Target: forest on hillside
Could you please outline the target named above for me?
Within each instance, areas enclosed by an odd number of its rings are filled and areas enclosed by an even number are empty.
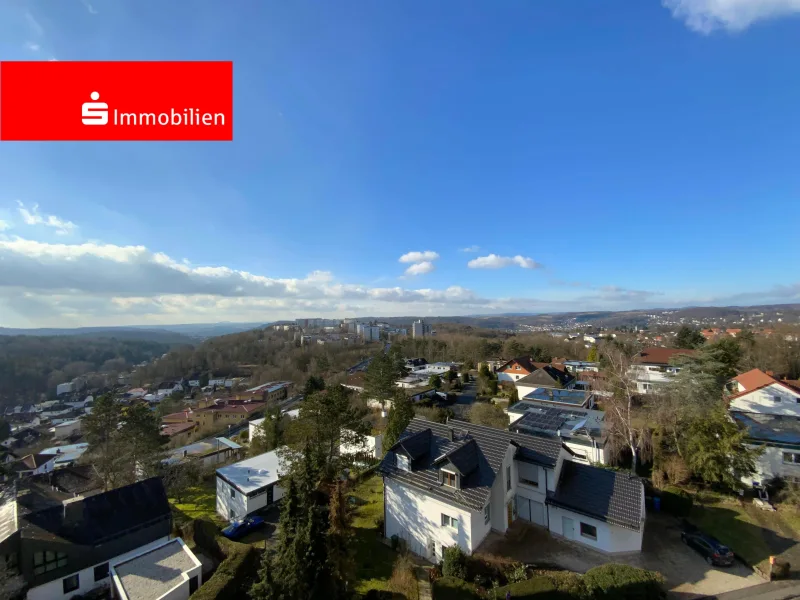
[[[48,398],[55,397],[56,385],[70,381],[76,377],[98,372],[106,374],[115,379],[118,374],[128,372],[135,365],[158,357],[169,351],[171,346],[165,343],[145,340],[121,340],[113,338],[96,338],[80,336],[0,336],[0,404],[40,401],[43,396]]]
[[[187,347],[178,349],[152,364],[135,372],[132,382],[141,385],[167,379],[196,375],[202,380],[211,376],[248,376],[253,386],[272,380],[291,380],[298,384],[304,382],[310,375],[322,376],[330,380],[343,381],[347,370],[367,357],[380,351],[382,344],[374,344],[347,346],[323,345],[315,344],[303,347],[294,338],[293,332],[276,331],[268,329],[258,329],[250,331],[211,338],[192,348]]]

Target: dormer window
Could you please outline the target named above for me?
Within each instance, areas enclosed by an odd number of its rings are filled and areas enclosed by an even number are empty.
[[[400,469],[406,471],[410,471],[410,462],[408,457],[404,455],[400,454],[396,454],[396,466]]]
[[[457,487],[456,480],[456,475],[457,474],[442,470],[442,484],[451,487]]]

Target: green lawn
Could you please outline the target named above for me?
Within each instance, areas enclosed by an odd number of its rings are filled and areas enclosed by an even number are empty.
[[[169,498],[175,520],[178,526],[195,519],[205,517],[220,525],[226,523],[216,514],[216,483],[215,478],[195,486],[191,487],[184,493],[179,502],[176,498]]]
[[[357,485],[348,495],[357,498],[357,505],[354,511],[353,528],[355,537],[354,542],[357,582],[356,591],[363,594],[371,589],[386,590],[397,554],[382,542],[377,532],[376,519],[383,517],[383,486],[382,477],[373,476],[357,484]]]
[[[710,504],[693,506],[689,520],[701,529],[713,536],[732,549],[734,553],[740,556],[750,565],[763,567],[767,565],[771,550],[764,538],[760,526],[737,501],[731,501],[720,500]]]
[[[442,577],[435,581],[433,587],[433,595],[436,600],[477,600],[479,597],[475,591],[475,586],[454,577]],[[497,596],[504,600],[505,596]]]

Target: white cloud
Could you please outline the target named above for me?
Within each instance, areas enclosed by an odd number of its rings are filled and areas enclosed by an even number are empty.
[[[432,261],[439,258],[439,254],[432,251],[415,251],[413,252],[408,252],[400,257],[399,262],[404,263],[418,263],[426,261]]]
[[[543,266],[530,258],[519,255],[512,257],[501,256],[494,254],[490,254],[486,256],[479,257],[468,262],[468,267],[474,269],[498,269],[516,265],[522,268],[529,269],[536,269]]]
[[[94,15],[98,14],[98,12],[88,0],[81,0],[81,2],[90,14]]]
[[[432,262],[428,261],[424,261],[417,263],[413,264],[406,269],[405,274],[411,276],[426,274],[431,272],[435,270],[435,266]]]
[[[800,0],[662,0],[663,6],[670,10],[675,18],[683,20],[687,27],[695,31],[706,34],[718,29],[725,29],[731,31],[741,31],[747,28],[755,22],[789,16],[800,13]]]
[[[477,245],[473,245],[473,246],[466,247],[461,249],[462,252],[468,253],[472,253],[479,252],[481,248]]]
[[[54,215],[43,215],[39,213],[38,205],[33,205],[29,210],[22,202],[18,200],[18,212],[22,217],[25,224],[33,226],[38,225],[54,228],[58,235],[65,235],[75,230],[78,227],[70,221],[66,221]]]
[[[25,16],[26,20],[31,28],[38,37],[44,35],[44,29],[41,25],[30,12],[26,11]]]
[[[41,48],[39,44],[32,42],[29,41],[25,43],[25,48],[30,51],[34,52],[38,52]]]
[[[11,227],[9,223],[5,221],[1,220],[0,221],[0,231],[4,231],[10,229]]]

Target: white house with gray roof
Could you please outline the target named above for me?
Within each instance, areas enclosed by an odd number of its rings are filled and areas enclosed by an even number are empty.
[[[445,424],[413,419],[399,441],[388,450],[380,467],[384,480],[384,502],[385,536],[404,539],[412,552],[435,561],[441,560],[443,547],[458,544],[467,554],[475,551],[491,531],[505,533],[514,520],[520,519],[548,529],[554,534],[611,553],[640,551],[645,517],[643,485],[639,479],[626,474],[574,462],[572,452],[560,440],[501,430],[453,420]]]

